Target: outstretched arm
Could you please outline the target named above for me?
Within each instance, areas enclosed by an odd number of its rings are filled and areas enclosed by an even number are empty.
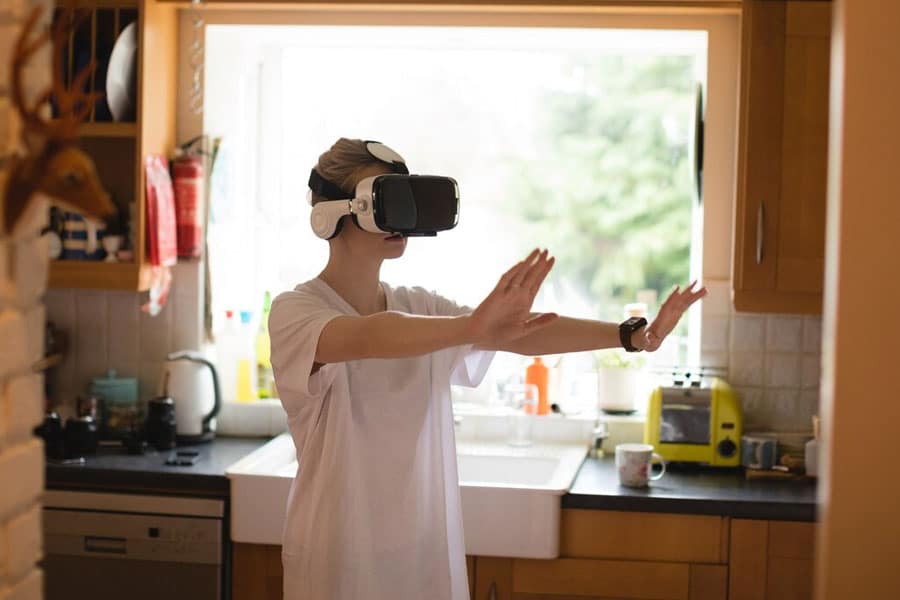
[[[496,287],[471,314],[458,317],[421,316],[389,311],[361,317],[345,316],[334,318],[325,325],[319,337],[314,362],[313,371],[323,364],[370,358],[391,358],[417,356],[454,346],[472,344],[482,347],[494,347],[537,332],[557,319],[555,314],[534,314],[530,312],[535,295],[553,264],[546,251],[534,250],[526,259],[516,264],[501,277]]]
[[[506,343],[496,349],[530,356],[594,350],[621,347],[617,323],[564,317],[560,318],[538,331]],[[695,281],[684,290],[676,287],[663,304],[656,318],[650,325],[633,332],[631,343],[634,347],[651,352],[656,350],[677,324],[684,312],[695,302],[707,294],[704,286],[694,290]]]

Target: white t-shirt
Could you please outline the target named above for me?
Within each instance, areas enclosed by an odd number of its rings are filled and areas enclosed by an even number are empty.
[[[397,599],[468,600],[468,592],[450,389],[450,384],[476,386],[483,379],[494,353],[475,350],[470,346],[454,347],[418,357],[399,359],[367,359],[324,365],[310,377],[319,336],[326,323],[336,316],[359,314],[325,282],[315,278],[275,298],[269,320],[274,376],[296,448],[299,468],[290,490],[283,540],[284,592],[285,600],[393,600]],[[466,314],[471,310],[421,288],[392,288],[382,282],[388,310],[420,315],[447,316]]]

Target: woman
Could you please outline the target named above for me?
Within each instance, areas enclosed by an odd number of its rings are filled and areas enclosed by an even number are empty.
[[[450,384],[476,386],[483,378],[495,351],[542,355],[631,345],[633,350],[654,351],[675,326],[685,309],[705,294],[705,289],[674,290],[651,325],[624,331],[618,324],[531,313],[532,302],[555,260],[546,251],[534,250],[502,276],[493,291],[473,310],[420,288],[392,287],[378,280],[382,261],[403,256],[406,238],[365,231],[344,216],[338,234],[329,240],[329,261],[318,277],[280,295],[273,304],[269,323],[275,379],[297,450],[299,468],[291,488],[283,540],[284,590],[286,599],[356,600],[407,599],[466,600],[468,594],[450,393]],[[319,177],[337,186],[351,199],[359,180],[393,171],[390,161],[374,156],[363,141],[342,139],[320,157],[315,169]],[[312,193],[313,204],[326,199]]]

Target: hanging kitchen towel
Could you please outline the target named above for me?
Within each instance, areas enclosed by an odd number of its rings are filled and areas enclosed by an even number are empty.
[[[159,155],[146,156],[145,164],[147,187],[147,255],[149,263],[154,266],[175,266],[177,259],[177,242],[176,217],[173,188],[166,157]]]

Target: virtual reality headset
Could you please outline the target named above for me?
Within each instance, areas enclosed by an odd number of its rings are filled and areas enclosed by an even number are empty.
[[[458,224],[459,194],[457,181],[450,177],[427,175],[410,175],[403,159],[394,151],[379,142],[367,141],[366,146],[371,156],[387,165],[394,173],[368,177],[359,182],[352,198],[337,186],[324,178],[313,168],[309,181],[311,202],[313,193],[326,199],[313,206],[310,219],[313,232],[322,239],[331,239],[340,232],[341,218],[349,215],[361,229],[374,233],[399,234],[405,236],[435,236],[438,232],[454,228]]]

